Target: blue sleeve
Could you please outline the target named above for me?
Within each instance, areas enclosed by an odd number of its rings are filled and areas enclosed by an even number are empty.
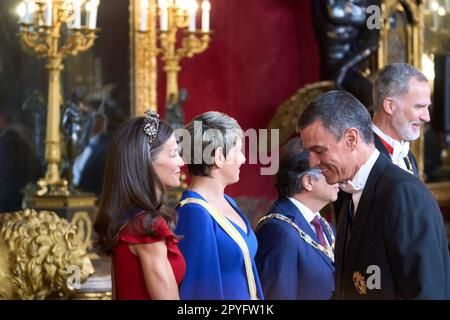
[[[223,292],[220,266],[215,232],[213,219],[207,211],[197,204],[189,204],[177,209],[179,218],[176,230],[177,235],[183,236],[179,244],[180,249],[186,261],[186,273],[181,285],[180,292],[180,298],[188,300],[199,299],[224,299]]]
[[[262,226],[256,233],[258,241],[258,250],[255,259],[257,265],[258,271],[264,294],[265,299],[272,300],[286,299],[293,300],[298,299],[298,275],[300,271],[297,262],[298,249],[294,244],[296,242],[289,239],[289,234],[283,225],[275,221],[271,221]]]

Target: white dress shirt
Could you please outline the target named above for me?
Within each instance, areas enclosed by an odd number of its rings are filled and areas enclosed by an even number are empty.
[[[406,171],[410,172],[407,167],[404,158],[408,155],[410,147],[410,143],[405,141],[400,142],[392,138],[381,131],[377,126],[373,124],[372,127],[373,131],[383,140],[390,145],[393,149],[393,153],[390,155],[393,163]]]
[[[312,222],[316,215],[317,216],[321,219],[320,213],[316,212],[317,213],[314,213],[306,206],[302,203],[296,199],[292,197],[287,198],[297,207],[311,228],[312,231],[317,234],[316,230]],[[324,237],[326,242],[329,247],[331,245],[330,244],[324,229]]]
[[[365,163],[359,169],[352,180],[347,181],[340,184],[340,187],[344,192],[351,193],[354,205],[353,215],[357,210],[361,196],[369,175],[372,169],[380,154],[380,153],[376,148],[371,155]]]

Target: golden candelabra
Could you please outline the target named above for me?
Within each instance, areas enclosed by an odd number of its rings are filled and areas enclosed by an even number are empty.
[[[166,99],[173,95],[176,101],[178,96],[178,75],[181,69],[180,64],[180,60],[186,57],[189,58],[204,51],[208,46],[210,39],[211,32],[209,15],[211,6],[208,0],[201,1],[201,28],[197,30],[196,25],[198,6],[197,0],[158,0],[135,0],[134,3],[136,12],[134,26],[141,43],[145,44],[144,61],[150,62],[158,56],[161,56],[164,63],[163,69],[167,75],[166,84]],[[144,109],[149,107],[156,108],[156,64],[150,64],[148,71],[149,75],[146,79],[153,79],[152,88],[153,94],[149,94],[154,99],[145,106],[139,105],[135,107],[141,114]],[[178,34],[182,32],[181,38]]]
[[[48,103],[45,149],[45,157],[47,164],[47,170],[44,178],[39,179],[37,195],[68,195],[68,182],[60,177],[59,166],[61,158],[60,133],[60,108],[61,104],[60,87],[60,75],[63,68],[63,59],[69,55],[76,55],[80,52],[85,51],[93,46],[97,31],[96,27],[97,11],[100,0],[23,0],[17,10],[20,17],[20,31],[22,40],[25,46],[41,58],[46,58],[46,67],[49,72]],[[81,23],[83,15],[85,19],[85,26]]]

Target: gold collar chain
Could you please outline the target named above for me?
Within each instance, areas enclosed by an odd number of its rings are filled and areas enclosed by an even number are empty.
[[[335,238],[333,233],[331,227],[326,220],[321,217],[321,219],[325,224],[330,235],[331,239],[331,246],[324,246],[319,243],[315,241],[306,233],[295,224],[292,220],[281,214],[276,213],[272,213],[262,217],[258,222],[258,226],[262,222],[266,220],[275,218],[286,222],[293,226],[299,234],[304,241],[313,247],[327,255],[332,261],[334,264],[334,258]]]

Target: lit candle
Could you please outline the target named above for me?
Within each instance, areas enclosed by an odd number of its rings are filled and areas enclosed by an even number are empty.
[[[167,31],[168,29],[168,7],[167,0],[159,0],[160,14],[160,29],[163,31]]]
[[[79,29],[81,28],[81,0],[73,0],[74,18],[74,28]]]
[[[34,14],[36,9],[36,5],[34,1],[32,0],[27,0],[26,3],[27,9],[27,13],[25,19],[25,23],[30,24],[32,24],[34,19]]]
[[[433,25],[436,30],[439,28],[439,17],[437,12],[435,11],[433,11]]]
[[[210,3],[208,0],[204,0],[202,3],[202,32],[208,32],[209,30],[209,23],[210,25],[209,16],[210,10],[211,8]]]
[[[26,23],[26,21],[28,14],[28,5],[26,2],[22,2],[17,6],[16,11],[19,17],[20,18],[19,23]]]
[[[147,29],[147,20],[149,4],[148,0],[141,0],[141,12],[140,27],[140,31],[145,32]]]
[[[178,12],[178,14],[182,14],[183,10],[186,10],[190,4],[191,0],[175,0],[175,7],[177,8]],[[173,5],[173,0],[172,3]]]
[[[437,11],[439,8],[439,3],[436,1],[432,1],[430,4],[432,12],[433,11]]]
[[[50,26],[52,25],[53,9],[53,0],[47,0],[46,3],[45,24],[46,26]]]
[[[89,30],[90,29],[95,29],[96,27],[97,14],[99,2],[99,0],[90,0],[86,5],[86,11],[88,12],[87,16],[87,20],[86,24]]]
[[[197,4],[195,0],[191,0],[190,2],[189,0],[188,14],[189,12],[189,26],[188,30],[191,32],[195,32],[196,26],[196,18]]]

